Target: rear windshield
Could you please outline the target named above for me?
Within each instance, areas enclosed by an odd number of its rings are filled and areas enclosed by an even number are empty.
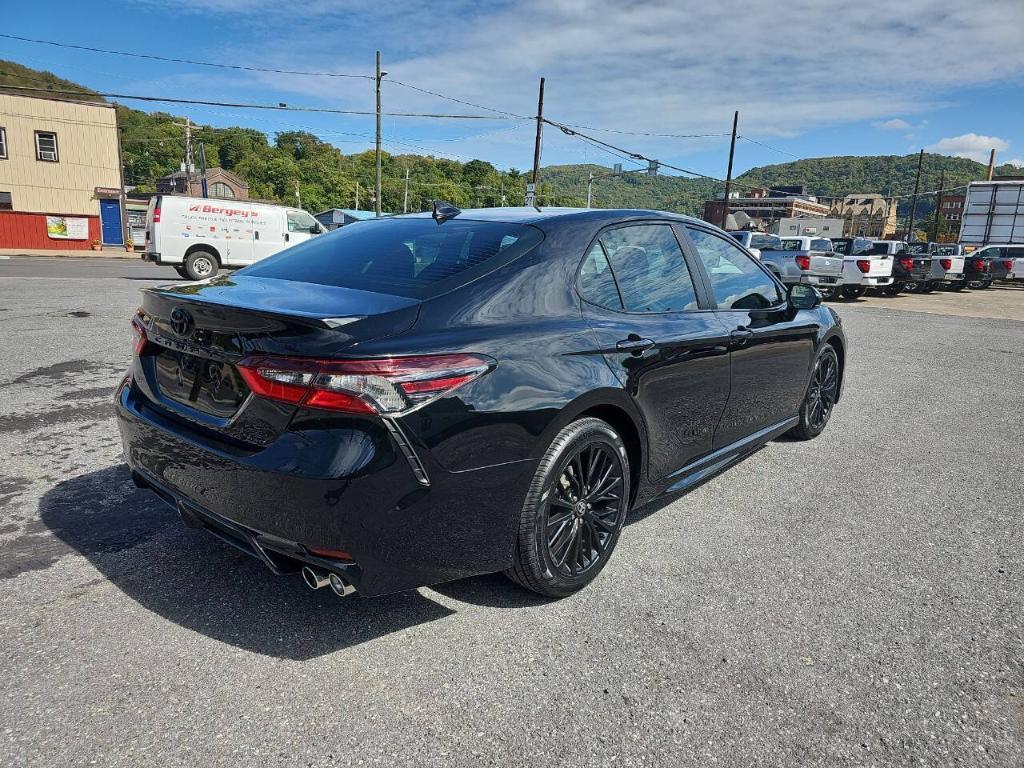
[[[929,253],[929,247],[927,243],[909,243],[906,247],[907,252],[913,255],[924,255]]]
[[[833,251],[844,255],[849,255],[851,254],[853,242],[850,240],[837,239],[831,241]]]
[[[415,298],[424,298],[451,290],[525,253],[543,239],[542,233],[533,226],[509,223],[449,220],[440,225],[430,218],[395,218],[352,223],[243,269],[245,275],[344,287]]]
[[[753,235],[751,238],[751,247],[757,248],[761,250],[773,250],[778,249],[781,241],[778,237],[767,235]]]
[[[815,239],[811,241],[811,247],[813,250],[832,251],[832,242],[828,239]]]

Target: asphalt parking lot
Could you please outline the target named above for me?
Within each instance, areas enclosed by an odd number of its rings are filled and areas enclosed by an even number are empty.
[[[564,601],[547,602],[493,575],[373,600],[310,592],[298,578],[279,578],[204,534],[186,528],[153,495],[133,488],[121,459],[110,399],[130,354],[129,316],[138,304],[138,289],[174,274],[135,262],[14,259],[0,262],[0,760],[1,765],[617,765],[1021,765],[1024,761],[1024,473],[1024,322],[1004,318],[1024,306],[1024,290],[998,289],[947,296],[837,303],[851,344],[845,393],[825,434],[810,443],[778,441],[679,500],[635,512],[607,569],[589,589]]]

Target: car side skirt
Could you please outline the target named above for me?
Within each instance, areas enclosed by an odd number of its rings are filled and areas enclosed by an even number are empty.
[[[787,432],[799,423],[799,416],[794,416],[766,427],[694,461],[669,475],[667,479],[668,485],[662,493],[668,494],[678,493],[689,489],[719,473],[773,439]]]

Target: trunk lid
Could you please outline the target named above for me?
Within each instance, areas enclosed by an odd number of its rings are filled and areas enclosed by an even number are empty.
[[[144,353],[134,359],[136,382],[155,406],[243,442],[264,446],[285,430],[297,407],[253,397],[237,368],[237,362],[250,355],[261,354],[319,358],[331,358],[358,343],[402,333],[414,324],[421,303],[415,299],[332,286],[239,275],[223,275],[206,282],[171,285],[145,290],[139,318],[148,337]]]

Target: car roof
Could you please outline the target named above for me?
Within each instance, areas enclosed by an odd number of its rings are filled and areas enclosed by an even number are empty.
[[[708,225],[704,221],[677,213],[646,209],[597,209],[558,207],[501,207],[491,208],[463,209],[457,216],[458,220],[489,221],[507,223],[539,224],[561,220],[586,221],[609,221],[635,219],[661,219],[688,223]],[[415,218],[428,218],[433,215],[429,212],[423,212],[388,217],[392,219]]]

